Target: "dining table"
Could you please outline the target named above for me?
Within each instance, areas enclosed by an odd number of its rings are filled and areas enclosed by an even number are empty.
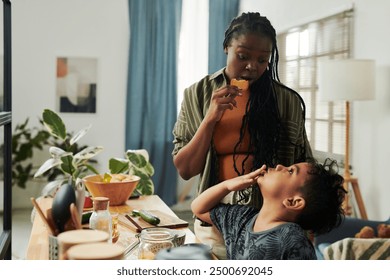
[[[126,216],[130,216],[133,210],[140,209],[146,209],[152,211],[156,211],[165,217],[170,217],[172,222],[171,226],[172,230],[179,230],[185,232],[185,239],[184,243],[199,243],[199,241],[194,234],[188,227],[188,223],[178,217],[166,203],[157,195],[147,195],[129,199],[123,205],[113,206],[109,207],[110,212],[115,213],[113,212],[119,213],[120,217],[118,226],[119,232],[119,237],[116,243],[123,246],[124,250],[128,250],[133,244],[137,240],[137,236],[140,231],[139,225],[137,226]],[[49,238],[50,232],[41,216],[36,214],[32,219],[32,228],[26,252],[26,260],[49,260]],[[53,199],[50,197],[42,197],[36,200],[43,213],[45,213],[51,208]],[[84,211],[89,211],[92,209],[84,209]],[[84,225],[84,227],[88,227],[88,225]],[[131,254],[129,254],[131,259]]]

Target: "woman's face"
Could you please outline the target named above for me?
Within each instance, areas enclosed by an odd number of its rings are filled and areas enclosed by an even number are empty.
[[[228,47],[225,48],[225,53],[227,53],[227,59],[226,74],[230,80],[234,78],[248,80],[250,84],[262,76],[266,69],[267,69],[271,54],[272,48],[272,43],[270,38],[258,35],[260,34],[249,33],[241,35],[236,39],[232,39]]]

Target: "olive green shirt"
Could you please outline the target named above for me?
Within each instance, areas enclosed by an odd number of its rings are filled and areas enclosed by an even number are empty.
[[[281,164],[288,166],[297,162],[302,154],[302,147],[306,148],[305,155],[312,158],[312,152],[307,137],[305,127],[305,122],[303,114],[302,101],[296,92],[279,83],[274,80],[273,85],[277,99],[280,115],[281,124],[283,128],[281,132],[278,154],[278,158]],[[224,74],[224,68],[211,75],[208,75],[198,82],[185,89],[180,112],[173,130],[174,140],[174,149],[171,155],[176,155],[182,147],[183,147],[192,139],[201,123],[208,110],[213,91],[227,84],[227,80]],[[200,180],[198,193],[202,192],[212,185],[211,179],[212,161],[215,152],[210,142],[210,148],[207,154],[206,162],[203,170],[200,175]]]

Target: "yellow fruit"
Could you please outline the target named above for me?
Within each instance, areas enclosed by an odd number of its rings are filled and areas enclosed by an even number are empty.
[[[103,181],[104,183],[108,183],[112,181],[111,180],[112,176],[110,174],[106,173],[105,173],[103,177]]]

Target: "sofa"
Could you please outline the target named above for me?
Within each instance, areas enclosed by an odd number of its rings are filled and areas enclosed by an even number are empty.
[[[356,233],[357,233],[365,226],[369,226],[373,228],[376,236],[377,236],[377,226],[382,223],[386,224],[390,224],[390,218],[384,221],[376,220],[367,220],[356,218],[350,217],[346,217],[343,221],[340,226],[334,229],[328,233],[320,235],[314,237],[314,245],[316,252],[317,257],[320,261],[324,259],[324,251],[327,247],[336,242],[349,238],[354,238]]]

